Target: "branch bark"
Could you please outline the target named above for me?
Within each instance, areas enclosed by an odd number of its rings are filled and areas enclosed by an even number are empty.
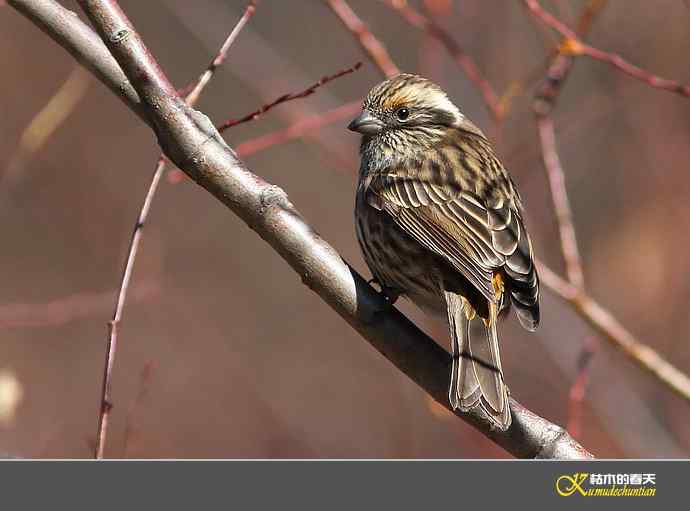
[[[108,337],[101,394],[101,400],[94,455],[97,460],[104,457],[109,420],[109,415],[113,405],[111,395],[112,378],[115,355],[117,350],[119,325],[122,319],[132,274],[138,251],[143,235],[143,229],[147,222],[153,200],[166,167],[165,156],[161,155],[156,164],[150,184],[133,229],[121,278],[112,318],[108,325]],[[248,20],[254,14],[255,6],[252,2],[248,4],[243,15],[226,39],[215,57],[206,69],[192,85],[190,91],[185,98],[186,103],[191,106],[195,104],[206,86],[214,75],[216,69],[225,61],[228,50]]]
[[[120,65],[142,102],[129,95],[126,102],[137,112],[145,111],[166,155],[191,177],[241,218],[282,256],[300,276],[302,280],[381,353],[443,406],[447,407],[447,380],[450,370],[451,356],[396,309],[392,307],[313,230],[289,201],[284,191],[251,173],[224,142],[206,117],[185,105],[165,76],[116,2],[109,0],[79,0],[80,4],[105,41],[117,62],[109,55],[101,42],[90,37],[79,40],[69,36],[72,30],[83,33],[89,29],[75,16],[63,17],[60,27],[47,23],[40,25],[60,44],[98,70],[95,74],[112,87],[119,73],[103,73]],[[562,428],[538,416],[512,399],[513,425],[505,432],[492,430],[489,422],[478,413],[457,415],[517,457],[582,459],[593,457]],[[9,4],[32,19],[34,11],[54,2],[50,0],[10,0]],[[96,53],[90,45],[99,45]]]
[[[13,0],[6,2],[25,16],[47,35],[71,54],[75,59],[92,73],[144,121],[148,123],[138,95],[121,69],[97,34],[81,21],[74,12],[63,7],[55,1],[23,0]]]

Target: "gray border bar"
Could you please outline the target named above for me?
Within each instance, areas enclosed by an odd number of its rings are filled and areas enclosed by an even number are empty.
[[[581,509],[584,504],[589,509],[645,509],[662,504],[664,509],[674,504],[683,508],[687,505],[686,480],[690,467],[689,461],[607,461],[585,462],[531,461],[164,461],[43,461],[10,460],[0,462],[0,501],[3,509],[43,509],[66,505],[68,509],[192,509],[364,509],[413,509],[417,510],[436,509],[442,506],[460,510],[469,506],[480,506],[488,511],[506,506],[553,505],[559,509]],[[561,476],[574,477],[574,473],[597,474],[655,474],[655,495],[647,497],[582,497],[576,490],[572,496],[558,496],[555,481]]]

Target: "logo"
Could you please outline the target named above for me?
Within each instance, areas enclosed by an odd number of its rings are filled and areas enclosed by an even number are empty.
[[[557,478],[555,484],[556,492],[561,496],[567,497],[573,495],[579,495],[587,497],[598,496],[614,496],[618,497],[637,496],[656,496],[656,473],[641,474],[623,473],[610,473],[606,474],[592,473],[577,473],[570,475],[562,475]]]

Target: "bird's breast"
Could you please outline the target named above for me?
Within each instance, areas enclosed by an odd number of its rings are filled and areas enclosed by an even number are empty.
[[[372,206],[366,190],[360,188],[357,195],[355,211],[356,233],[365,261],[376,279],[385,286],[407,296],[420,307],[430,312],[442,309],[443,301],[440,283],[440,275],[437,258],[429,251],[396,225],[392,217],[384,211]]]

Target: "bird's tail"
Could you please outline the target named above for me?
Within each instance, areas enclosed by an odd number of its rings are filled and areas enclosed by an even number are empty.
[[[507,388],[504,382],[501,366],[497,333],[497,323],[498,307],[494,304],[489,304],[489,318],[485,320],[478,317],[469,302],[462,296],[446,291],[445,295],[449,321],[453,356],[449,398],[451,406],[462,411],[469,411],[479,406],[495,426],[504,431],[511,425],[511,418]],[[473,318],[476,324],[471,326]]]

